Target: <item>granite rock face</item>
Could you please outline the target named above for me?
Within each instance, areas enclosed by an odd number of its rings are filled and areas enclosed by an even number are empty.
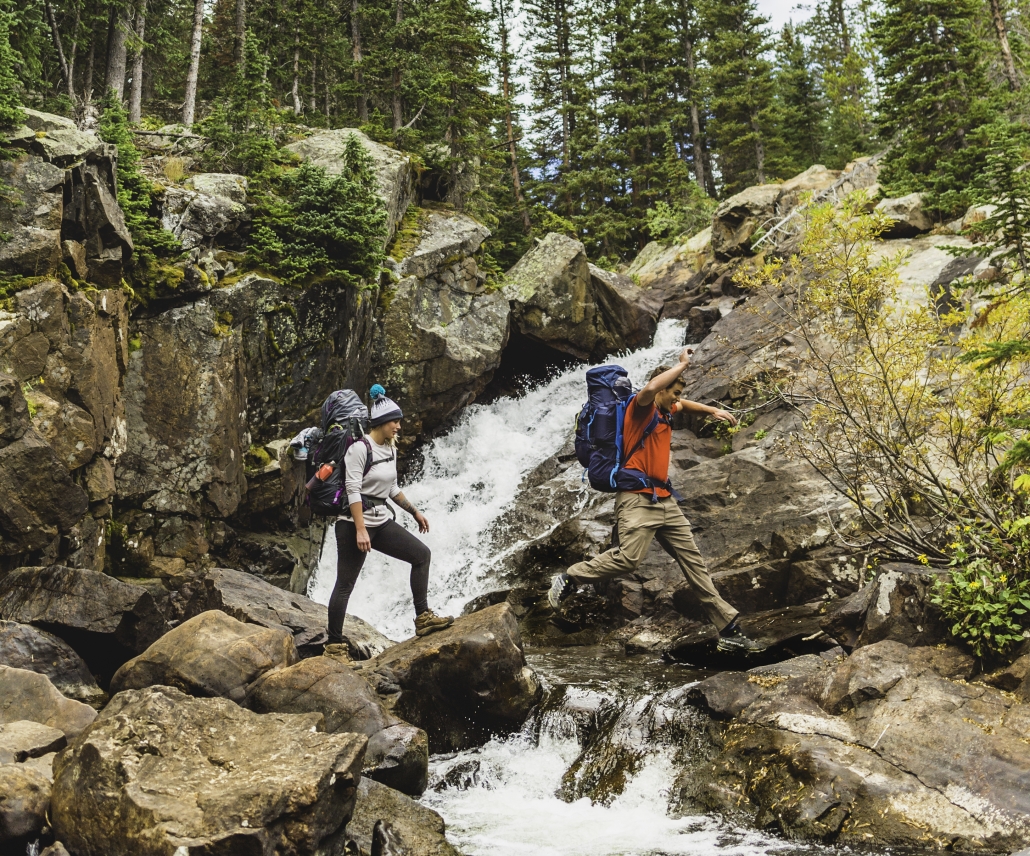
[[[227,699],[193,699],[168,686],[119,693],[96,721],[56,762],[51,807],[54,834],[74,853],[132,854],[154,856],[181,853],[291,853],[300,856],[343,852],[343,830],[352,813],[366,740],[358,734],[324,734],[321,715],[260,715],[242,709]]]
[[[467,215],[432,212],[423,219],[416,248],[395,265],[399,281],[384,290],[380,300],[382,325],[376,340],[372,374],[401,405],[405,413],[405,442],[410,442],[446,422],[486,387],[500,363],[502,352],[509,338],[509,301],[498,291],[488,291],[475,259],[489,231]]]
[[[4,690],[0,703],[0,722],[8,725],[24,720],[39,723],[61,732],[68,738],[75,737],[96,718],[96,711],[87,705],[65,697],[56,689],[46,676],[32,671],[0,665],[0,685]]]

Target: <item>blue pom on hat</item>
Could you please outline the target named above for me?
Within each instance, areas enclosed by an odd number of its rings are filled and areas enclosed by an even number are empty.
[[[386,391],[384,387],[377,383],[370,388],[369,393],[371,399],[374,399],[386,396]]]

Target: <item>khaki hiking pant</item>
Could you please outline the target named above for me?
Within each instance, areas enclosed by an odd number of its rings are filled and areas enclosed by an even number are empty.
[[[616,517],[620,544],[588,561],[575,564],[566,571],[576,584],[607,580],[632,573],[640,566],[652,541],[656,538],[665,551],[675,559],[702,605],[709,620],[720,632],[736,617],[737,611],[719,595],[694,540],[689,522],[671,495],[653,503],[649,494],[619,492],[616,501]]]

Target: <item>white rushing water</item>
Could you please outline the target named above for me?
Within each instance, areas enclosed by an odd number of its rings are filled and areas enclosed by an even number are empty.
[[[438,613],[458,615],[469,600],[496,587],[493,572],[501,555],[518,547],[517,539],[506,539],[503,548],[491,543],[494,525],[513,502],[524,476],[562,447],[570,435],[576,414],[586,397],[585,366],[575,366],[518,398],[502,398],[489,404],[470,406],[455,429],[427,445],[421,477],[404,487],[405,494],[424,512],[432,529],[423,539],[433,551],[429,590],[429,606]],[[366,560],[347,611],[366,620],[391,638],[401,640],[413,634],[413,613],[407,566],[374,552]],[[654,366],[676,356],[684,343],[683,322],[662,321],[658,328],[653,345],[617,359],[639,386]],[[329,528],[320,563],[309,584],[308,595],[319,603],[327,604],[336,578],[336,548],[333,527]],[[569,479],[570,515],[581,508],[589,490],[577,479]],[[397,520],[414,531],[414,523],[401,512]]]

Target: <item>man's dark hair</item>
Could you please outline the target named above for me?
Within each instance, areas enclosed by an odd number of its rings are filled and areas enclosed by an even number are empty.
[[[656,367],[651,373],[648,379],[650,381],[673,367],[669,365],[663,364]],[[682,374],[674,379],[666,388],[670,387],[678,381],[684,381]]]

